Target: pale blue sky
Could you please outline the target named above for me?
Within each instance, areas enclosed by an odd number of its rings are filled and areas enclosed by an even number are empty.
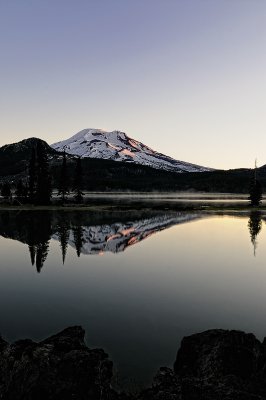
[[[251,167],[256,156],[260,165],[266,162],[266,0],[70,0],[0,0],[0,145],[34,136],[42,138],[50,143],[65,139],[85,128],[102,128],[108,130],[121,130],[157,150],[181,160],[219,168]]]

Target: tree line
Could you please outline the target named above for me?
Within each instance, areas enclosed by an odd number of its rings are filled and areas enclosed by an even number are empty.
[[[70,170],[68,166],[68,157],[65,151],[61,154],[62,160],[61,165],[53,164],[51,173],[47,151],[40,141],[32,146],[32,150],[27,170],[27,178],[20,179],[16,184],[11,184],[7,182],[2,184],[0,192],[3,198],[10,203],[44,205],[49,205],[52,198],[52,189],[54,186],[57,190],[57,194],[62,205],[68,201],[70,194],[74,195],[74,201],[79,204],[83,202],[84,196],[82,191],[84,186],[99,189],[99,184],[102,190],[117,188],[125,189],[129,187],[129,182],[133,190],[143,190],[143,188],[157,188],[159,184],[156,177],[164,172],[150,169],[147,173],[152,171],[151,175],[139,174],[136,166],[128,165],[121,163],[114,162],[115,165],[119,163],[119,168],[110,163],[110,160],[85,159],[81,162],[80,158],[72,159],[69,163],[73,165],[73,160],[75,160],[74,170]],[[262,201],[262,184],[264,181],[259,180],[257,170],[257,166],[255,164],[254,174],[251,178],[246,174],[230,175],[232,179],[232,187],[228,188],[234,192],[233,187],[241,192],[249,192],[250,206],[258,207]],[[186,181],[188,181],[186,189],[193,186],[197,190],[209,191],[209,188],[204,186],[204,180],[208,174],[210,183],[214,182],[218,192],[223,186],[223,181],[228,181],[223,174],[219,177],[219,170],[218,172],[200,173],[172,174],[172,189],[181,190],[183,186],[177,185],[181,178]],[[196,175],[198,180],[203,182],[203,186],[195,186],[193,180]],[[83,167],[85,171],[94,169],[94,176],[87,174],[83,175]],[[161,190],[167,190],[168,186],[162,185]],[[250,186],[248,190],[248,182],[250,179]],[[137,183],[142,183],[139,187]],[[133,186],[136,182],[137,186]]]
[[[31,157],[28,166],[28,175],[26,179],[20,179],[14,186],[8,182],[3,183],[1,187],[1,196],[6,200],[10,202],[15,202],[24,204],[43,205],[48,205],[51,203],[52,195],[52,178],[49,163],[49,159],[46,151],[44,147],[41,143],[38,143],[32,147]],[[75,159],[75,166],[74,177],[72,183],[67,172],[67,158],[66,153],[64,150],[62,157],[61,173],[58,188],[58,196],[60,197],[61,203],[66,203],[68,196],[72,191],[76,203],[83,203],[83,174],[81,161],[80,157]]]

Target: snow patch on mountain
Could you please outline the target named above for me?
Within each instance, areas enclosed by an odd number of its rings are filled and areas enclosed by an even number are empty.
[[[84,129],[68,139],[51,145],[52,148],[58,151],[65,151],[70,154],[84,158],[93,158],[108,159],[116,161],[120,161],[134,163],[149,166],[154,168],[177,172],[203,172],[213,170],[210,168],[204,167],[174,159],[161,153],[155,151],[138,141],[127,136],[124,132],[118,131],[113,131],[109,132],[99,129]]]

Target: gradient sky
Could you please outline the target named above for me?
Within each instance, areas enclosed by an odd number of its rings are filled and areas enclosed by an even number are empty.
[[[218,168],[252,167],[257,156],[259,166],[266,163],[266,2],[261,0],[43,0],[0,0],[0,146],[34,136],[39,137],[51,143],[65,139],[85,128],[117,129],[161,152],[181,160]]]

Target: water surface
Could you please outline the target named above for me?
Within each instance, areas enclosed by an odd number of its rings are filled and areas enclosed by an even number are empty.
[[[266,301],[266,261],[265,215],[257,213],[250,215],[225,215],[181,212],[171,213],[93,214],[86,212],[25,212],[1,211],[0,216],[1,275],[0,284],[0,330],[3,337],[10,341],[20,338],[42,339],[70,325],[81,324],[86,330],[88,347],[103,347],[115,363],[120,382],[126,384],[147,385],[160,366],[172,365],[182,336],[212,328],[239,329],[254,333],[261,339],[266,333],[265,305]]]

